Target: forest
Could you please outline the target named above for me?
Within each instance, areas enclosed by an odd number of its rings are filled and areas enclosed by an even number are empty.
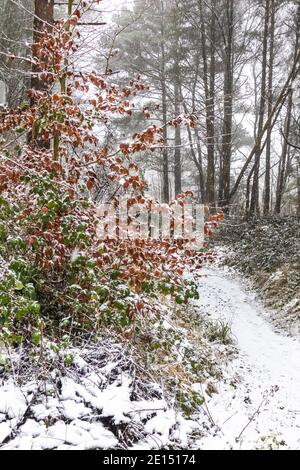
[[[108,464],[129,463],[112,459],[119,451],[137,466],[140,451],[152,452],[166,464],[183,464],[199,463],[199,450],[297,450],[300,446],[299,389],[300,325],[300,0],[0,0],[0,450],[100,450]]]

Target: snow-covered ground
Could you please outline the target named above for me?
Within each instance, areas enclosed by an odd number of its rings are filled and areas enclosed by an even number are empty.
[[[227,373],[228,381],[217,386],[219,393],[207,398],[207,404],[214,422],[219,431],[201,440],[200,445],[202,449],[238,449],[277,448],[300,449],[300,345],[299,341],[274,331],[267,319],[268,314],[253,292],[246,292],[238,278],[234,277],[226,268],[208,268],[200,284],[200,296],[199,307],[214,318],[229,322],[240,351],[239,357],[228,364]]]
[[[205,397],[205,401],[198,415],[188,420],[175,410],[173,404],[166,401],[163,389],[159,384],[151,383],[137,385],[133,364],[128,362],[122,344],[111,344],[107,363],[106,356],[107,344],[99,345],[97,350],[88,348],[70,351],[74,356],[72,367],[56,367],[43,379],[30,379],[21,386],[17,386],[13,376],[0,384],[0,449],[111,449],[128,444],[133,449],[157,449],[170,446],[199,449],[300,449],[300,344],[297,340],[274,331],[264,308],[253,292],[245,289],[238,277],[224,268],[210,267],[205,270],[200,285],[200,300],[196,303],[201,313],[218,321],[229,322],[240,353],[234,360],[228,359],[222,381],[214,383],[212,377],[208,384],[199,384],[199,390]]]
[[[17,385],[13,376],[0,385],[0,450],[43,450],[47,449],[64,450],[87,450],[94,449],[101,450],[118,448],[147,449],[160,449],[172,444],[185,448],[189,448],[190,434],[201,429],[200,422],[185,419],[182,414],[175,410],[173,404],[165,400],[163,389],[156,383],[137,383],[134,368],[127,360],[122,349],[122,344],[110,344],[107,338],[108,347],[89,348],[69,351],[74,357],[72,367],[65,368],[62,364],[54,369],[42,379],[34,378],[21,386]],[[144,387],[146,391],[140,389]]]

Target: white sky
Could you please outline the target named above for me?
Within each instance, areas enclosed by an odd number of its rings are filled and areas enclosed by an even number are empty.
[[[134,2],[131,0],[102,0],[104,1],[99,4],[99,10],[103,10],[110,16],[118,12],[120,12],[124,9],[129,7]]]

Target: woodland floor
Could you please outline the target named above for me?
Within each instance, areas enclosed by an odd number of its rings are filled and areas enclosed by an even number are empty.
[[[286,336],[283,332],[275,331],[269,320],[271,314],[264,307],[254,291],[246,290],[239,278],[227,269],[214,267],[206,270],[200,286],[201,296],[199,308],[219,320],[230,324],[234,336],[239,350],[239,355],[235,360],[228,362],[226,370],[227,380],[216,386],[218,393],[207,399],[207,404],[214,422],[219,429],[216,433],[201,439],[200,448],[205,449],[300,449],[300,342],[295,338]]]
[[[300,344],[297,338],[275,329],[270,319],[270,311],[264,307],[254,290],[246,287],[242,278],[233,270],[216,264],[205,269],[200,285],[200,299],[195,306],[199,314],[219,324],[219,338],[210,361],[218,361],[226,347],[220,343],[220,331],[224,330],[224,339],[228,338],[228,324],[231,328],[234,344],[233,353],[222,355],[223,377],[210,377],[198,386],[205,399],[199,413],[187,419],[168,402],[159,383],[148,383],[144,386],[135,376],[135,365],[128,361],[121,345],[113,342],[96,350],[92,349],[73,351],[75,359],[70,371],[55,368],[46,380],[29,380],[21,386],[17,386],[13,375],[9,380],[1,381],[0,394],[0,449],[100,449],[121,447],[138,449],[165,448],[228,449],[300,449]]]

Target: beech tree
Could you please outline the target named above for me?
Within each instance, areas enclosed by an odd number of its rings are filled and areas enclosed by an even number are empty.
[[[155,292],[171,294],[181,304],[195,295],[195,288],[182,277],[188,265],[196,276],[206,255],[191,248],[189,239],[171,237],[178,222],[175,207],[182,207],[184,200],[191,194],[180,194],[170,208],[171,218],[171,232],[167,238],[119,236],[122,232],[119,194],[127,198],[126,211],[135,204],[147,213],[154,205],[158,211],[161,205],[144,195],[146,183],[133,157],[137,153],[146,152],[163,145],[163,128],[151,123],[146,129],[136,132],[131,139],[112,148],[99,135],[99,125],[104,131],[113,116],[131,115],[134,108],[131,99],[146,88],[141,81],[133,79],[121,87],[107,83],[109,78],[92,71],[77,70],[74,59],[83,46],[78,22],[95,2],[86,2],[79,7],[74,7],[66,19],[56,21],[52,28],[44,20],[36,40],[32,45],[32,57],[17,58],[34,67],[33,75],[39,87],[28,89],[28,102],[20,107],[0,109],[0,132],[4,137],[0,145],[0,218],[1,254],[11,269],[5,280],[7,292],[1,312],[4,339],[14,344],[27,339],[39,343],[47,331],[65,332],[68,328],[91,331],[110,321],[122,327],[132,324],[136,316],[155,311]],[[93,195],[99,169],[112,184],[117,186],[114,197],[108,196],[117,216],[115,234],[107,232],[106,212],[99,214]],[[180,116],[167,123],[168,127],[183,125],[194,126],[194,116]],[[206,221],[205,231],[208,236],[223,214],[216,214]],[[130,228],[135,219],[127,213],[126,220]],[[39,142],[52,142],[51,148],[42,148]],[[26,146],[23,140],[29,133],[32,137]],[[104,236],[98,237],[99,226]]]

